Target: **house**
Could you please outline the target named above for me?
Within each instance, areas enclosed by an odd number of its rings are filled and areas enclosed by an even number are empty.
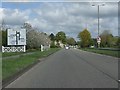
[[[65,45],[62,43],[63,42],[59,40],[58,42],[56,41],[53,43],[56,45],[58,45],[62,48],[64,48]]]

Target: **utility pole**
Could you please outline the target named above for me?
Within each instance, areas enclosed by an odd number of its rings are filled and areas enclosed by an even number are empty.
[[[101,40],[99,31],[100,31],[99,27],[100,23],[100,19],[99,21],[100,15],[100,6],[105,6],[105,4],[101,4],[99,5],[91,5],[93,6],[97,6],[98,10],[98,35],[97,39],[98,47],[99,49]]]
[[[4,18],[2,21],[1,30],[5,30],[5,23]]]

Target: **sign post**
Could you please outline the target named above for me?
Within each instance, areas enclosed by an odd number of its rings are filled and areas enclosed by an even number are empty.
[[[43,53],[44,50],[43,45],[41,45],[41,50]]]
[[[7,45],[10,47],[4,47],[3,45],[2,50],[2,52],[25,52],[26,50],[26,29],[16,29],[18,30],[11,29],[7,29]]]
[[[98,48],[100,48],[101,38],[99,37],[97,37]]]
[[[8,40],[7,38],[8,42],[8,45],[26,45],[26,30],[24,29],[16,30],[12,29],[8,29],[7,32]]]

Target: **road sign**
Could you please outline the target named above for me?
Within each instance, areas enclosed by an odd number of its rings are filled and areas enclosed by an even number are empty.
[[[7,38],[8,36],[7,41],[8,45],[26,45],[26,29],[20,29],[16,30],[12,29],[8,29],[7,32]]]
[[[98,44],[99,43],[101,42],[101,38],[99,36],[97,39]]]

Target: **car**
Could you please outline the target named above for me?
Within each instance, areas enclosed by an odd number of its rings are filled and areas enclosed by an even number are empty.
[[[65,49],[69,49],[68,45],[67,47],[66,45]]]

